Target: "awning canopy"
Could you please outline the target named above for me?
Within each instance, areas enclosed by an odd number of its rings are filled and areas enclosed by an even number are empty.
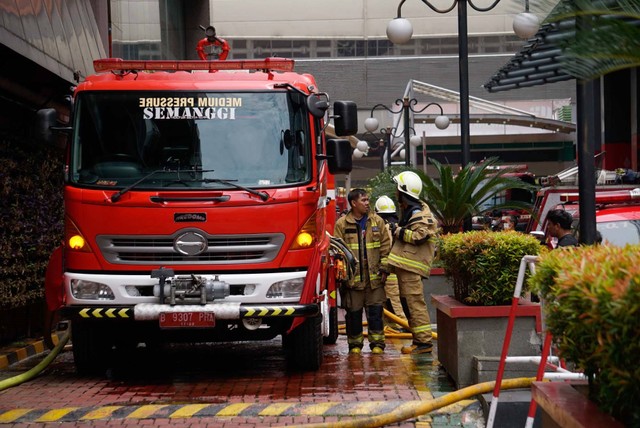
[[[575,35],[575,20],[571,19],[565,21],[543,25],[533,38],[529,39],[523,48],[505,65],[497,71],[483,87],[491,93],[558,82],[575,78],[561,70],[562,52],[560,45],[563,40],[567,40]]]

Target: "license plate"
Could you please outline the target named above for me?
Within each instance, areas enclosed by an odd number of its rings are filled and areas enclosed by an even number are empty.
[[[161,328],[210,328],[215,326],[215,316],[213,312],[162,312],[159,316],[159,324]]]

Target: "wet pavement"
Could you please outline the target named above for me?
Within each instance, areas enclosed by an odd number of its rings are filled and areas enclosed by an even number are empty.
[[[439,397],[455,390],[453,384],[437,361],[437,344],[433,355],[404,355],[399,352],[404,341],[389,338],[385,355],[372,355],[367,350],[361,355],[349,355],[345,336],[340,336],[336,345],[325,346],[325,361],[317,372],[292,372],[288,370],[284,358],[280,339],[259,343],[247,342],[168,347],[160,352],[141,349],[130,355],[120,357],[104,375],[99,377],[81,377],[75,374],[71,352],[63,351],[44,372],[31,381],[0,392],[0,423],[15,427],[39,423],[54,426],[125,426],[152,425],[231,427],[285,426],[297,424],[346,422],[359,417],[385,414],[401,406]],[[484,427],[484,421],[478,400],[464,400],[448,407],[387,426],[417,427]],[[37,364],[44,354],[39,354],[0,370],[0,380],[20,374]]]

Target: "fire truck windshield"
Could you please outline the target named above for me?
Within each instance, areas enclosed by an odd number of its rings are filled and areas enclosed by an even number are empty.
[[[72,141],[69,175],[70,182],[84,187],[117,188],[121,189],[136,183],[135,189],[153,189],[172,187],[176,190],[235,188],[239,185],[251,188],[296,185],[311,181],[312,147],[309,129],[309,117],[305,104],[304,95],[290,91],[220,93],[194,92],[123,92],[94,91],[81,93],[77,98],[74,137]],[[138,183],[140,179],[159,169],[167,172],[152,175]]]
[[[599,222],[597,224],[597,230],[601,233],[603,242],[608,244],[622,247],[628,244],[636,244],[640,243],[640,220],[617,220],[619,221]]]

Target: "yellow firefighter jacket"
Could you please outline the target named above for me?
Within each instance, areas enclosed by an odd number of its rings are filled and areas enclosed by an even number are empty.
[[[343,240],[358,261],[353,283],[348,286],[355,289],[364,289],[366,285],[367,273],[372,289],[383,286],[381,271],[388,272],[388,257],[391,246],[391,240],[383,219],[375,213],[369,213],[366,225],[366,232],[363,237],[362,231],[351,212],[337,220],[333,235]]]
[[[435,252],[435,237],[438,231],[437,224],[427,205],[422,203],[422,210],[414,212],[405,225],[397,227],[394,234],[395,239],[393,245],[389,258],[389,265],[397,267],[420,275],[425,278],[429,276],[431,264],[433,260]]]

